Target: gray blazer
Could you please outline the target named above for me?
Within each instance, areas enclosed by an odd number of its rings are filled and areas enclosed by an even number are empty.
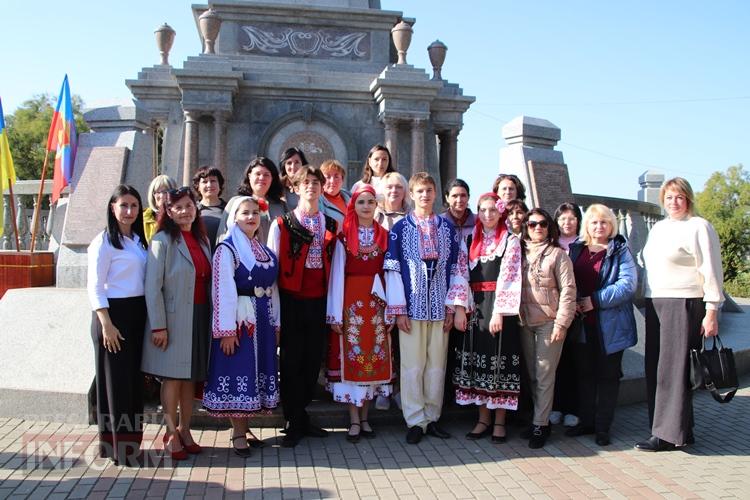
[[[168,233],[161,231],[154,236],[149,244],[145,283],[145,292],[148,314],[148,321],[144,339],[141,369],[146,373],[170,378],[187,379],[191,378],[191,371],[193,335],[193,318],[195,275],[195,269],[187,245],[182,237],[173,242]],[[151,330],[166,328],[168,332],[168,346],[164,352],[152,343]],[[210,263],[211,259],[209,247],[202,242],[201,247]],[[211,335],[207,330],[206,335]]]

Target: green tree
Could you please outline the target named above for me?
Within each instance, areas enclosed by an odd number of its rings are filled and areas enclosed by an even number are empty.
[[[724,274],[725,281],[731,282],[743,273],[749,271],[748,258],[750,251],[750,177],[741,164],[729,168],[726,172],[714,172],[706,183],[703,191],[696,195],[696,208],[700,215],[710,221],[716,230],[720,239]]]
[[[21,179],[40,179],[44,160],[47,138],[52,118],[55,108],[56,99],[47,94],[40,94],[26,101],[12,114],[8,116],[6,122],[10,149],[13,156],[17,177]],[[89,130],[82,116],[81,110],[83,106],[83,102],[80,96],[74,95],[71,100],[77,130],[79,134]],[[49,161],[54,163],[54,156],[52,152]],[[48,164],[48,175],[51,175],[51,170]]]

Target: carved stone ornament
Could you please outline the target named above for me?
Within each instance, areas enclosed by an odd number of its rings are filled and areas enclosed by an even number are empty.
[[[391,30],[393,42],[398,52],[398,60],[397,64],[406,64],[406,55],[412,39],[413,29],[409,24],[404,21],[401,21],[395,26]]]
[[[169,65],[168,59],[170,51],[172,47],[176,33],[174,29],[166,23],[164,23],[154,32],[155,34],[157,46],[161,56],[161,65]]]
[[[201,34],[204,40],[204,54],[215,54],[215,43],[219,33],[222,20],[217,13],[211,8],[209,9],[198,17]]]
[[[242,27],[242,32],[246,35],[246,39],[241,40],[241,46],[244,51],[285,56],[304,56],[322,58],[345,58],[360,59],[369,57],[369,32],[350,32],[326,29],[296,28],[267,26],[247,25]]]
[[[428,55],[433,68],[433,80],[442,80],[441,70],[446,57],[447,47],[444,43],[439,40],[437,40],[428,46]]]

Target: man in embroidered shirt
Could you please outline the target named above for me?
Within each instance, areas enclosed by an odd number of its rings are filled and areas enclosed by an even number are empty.
[[[303,436],[326,437],[327,431],[311,424],[306,409],[314,395],[326,340],[326,297],[337,228],[336,220],[321,214],[318,204],[325,178],[319,170],[309,166],[303,166],[293,177],[292,184],[299,197],[297,208],[276,219],[269,229],[268,246],[279,258],[279,271],[278,282],[281,306],[280,363],[280,386],[283,412],[288,424],[281,446],[295,447]]]
[[[409,194],[415,206],[414,212],[395,224],[391,231],[388,251],[385,258],[387,308],[386,313],[395,316],[399,332],[402,411],[408,427],[407,442],[414,445],[420,441],[424,433],[444,439],[451,436],[437,425],[442,409],[448,338],[448,333],[453,325],[454,307],[458,310],[456,327],[465,328],[465,309],[468,305],[469,295],[466,247],[451,223],[433,214],[436,186],[434,179],[427,173],[419,172],[409,180]]]

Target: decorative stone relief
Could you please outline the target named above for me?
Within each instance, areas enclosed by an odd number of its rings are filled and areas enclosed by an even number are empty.
[[[308,161],[312,166],[319,167],[323,161],[336,158],[333,147],[327,138],[320,134],[309,130],[295,133],[289,136],[283,144],[282,150],[292,147],[298,147],[303,151]]]
[[[370,47],[370,32],[350,32],[341,30],[306,28],[294,28],[275,26],[245,25],[240,32],[240,47],[247,52],[283,56],[298,56],[328,59],[336,58],[365,59],[369,57]]]

